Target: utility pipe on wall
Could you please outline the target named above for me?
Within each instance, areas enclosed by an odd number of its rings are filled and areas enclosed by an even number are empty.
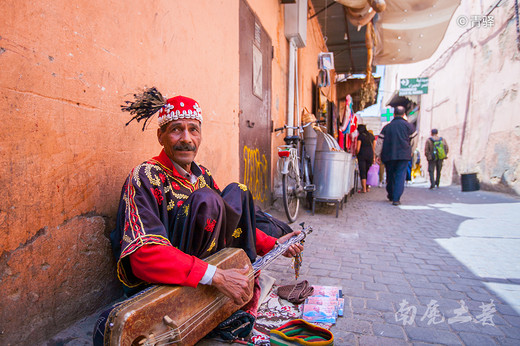
[[[299,86],[299,80],[298,75],[299,77],[298,62],[298,52],[296,49],[294,62],[295,66],[295,96],[296,100],[295,105],[296,108],[295,113],[296,118],[295,116],[296,122],[295,120],[296,125],[294,126],[299,126],[301,121],[300,107],[299,92],[300,91]]]
[[[295,78],[296,56],[296,52],[297,48],[296,46],[295,39],[291,38],[289,41],[289,62],[288,85],[288,95],[287,100],[288,98],[287,113],[287,122],[286,122],[288,126],[294,126],[294,107],[295,85]],[[293,130],[289,129],[288,131],[288,135],[293,135]]]

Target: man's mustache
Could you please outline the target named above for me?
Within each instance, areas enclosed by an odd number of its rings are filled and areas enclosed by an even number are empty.
[[[180,143],[182,144],[177,144],[173,146],[173,150],[180,151],[196,151],[196,146],[188,143]]]

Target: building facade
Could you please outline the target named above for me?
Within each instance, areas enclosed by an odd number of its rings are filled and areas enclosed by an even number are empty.
[[[120,105],[145,87],[155,86],[167,97],[183,95],[197,99],[203,111],[203,140],[197,160],[209,168],[220,186],[236,181],[246,182],[260,203],[269,203],[276,158],[274,154],[282,139],[270,130],[287,122],[290,44],[285,31],[285,6],[276,0],[188,1],[107,1],[94,0],[86,2],[44,1],[29,4],[8,0],[0,3],[0,111],[2,115],[0,169],[2,183],[0,209],[0,269],[2,298],[0,302],[0,344],[35,344],[119,297],[123,293],[116,279],[108,235],[113,228],[122,184],[133,166],[160,153],[154,122],[144,130],[135,122],[125,127],[130,115],[121,112]],[[317,72],[317,55],[326,48],[317,20],[307,20],[307,11],[313,11],[312,4],[304,2],[306,44],[294,50],[297,81],[295,120],[304,107],[312,109]],[[257,128],[265,142],[241,142],[248,124]],[[262,106],[248,111],[246,101],[256,98]]]

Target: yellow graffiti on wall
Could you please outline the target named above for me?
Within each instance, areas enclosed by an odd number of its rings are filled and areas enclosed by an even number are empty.
[[[254,200],[264,202],[267,200],[268,178],[269,180],[267,159],[264,154],[260,155],[259,149],[251,149],[244,145],[244,150],[243,154],[244,160],[244,184],[249,188]]]

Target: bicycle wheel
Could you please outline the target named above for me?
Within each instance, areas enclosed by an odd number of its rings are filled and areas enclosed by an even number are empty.
[[[290,174],[283,174],[282,177],[283,204],[289,222],[295,222],[298,213],[299,205],[299,200],[297,194],[297,182],[295,178],[290,176]]]

